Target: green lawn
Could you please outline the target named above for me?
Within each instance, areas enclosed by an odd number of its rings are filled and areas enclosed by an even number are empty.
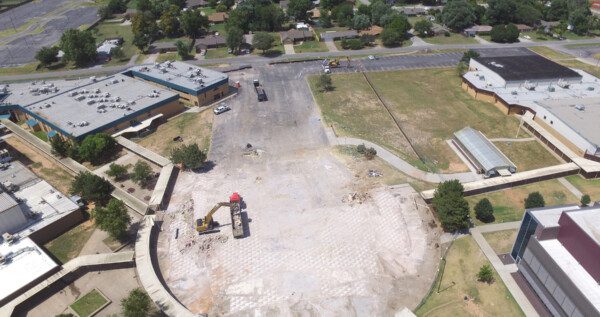
[[[46,142],[48,141],[47,133],[44,131],[40,130],[40,131],[33,132],[34,135],[43,141]]]
[[[488,243],[492,248],[497,255],[509,253],[511,251],[512,247],[517,235],[518,231],[517,229],[506,230],[493,232],[488,232],[482,234]]]
[[[94,312],[104,305],[109,302],[100,292],[94,289],[82,297],[81,297],[69,306],[81,317],[85,317],[89,316]]]
[[[226,47],[222,47],[218,48],[208,49],[206,53],[205,59],[210,59],[227,58],[234,57],[237,55],[229,54],[228,52],[228,48]]]
[[[467,37],[460,34],[454,33],[450,33],[450,36],[440,35],[432,37],[428,37],[422,38],[425,42],[432,44],[440,45],[455,44],[475,44],[479,43],[472,37]]]
[[[296,53],[315,52],[327,52],[328,50],[326,44],[323,42],[316,41],[312,40],[314,41],[305,41],[302,43],[298,45],[294,45],[294,50]]]
[[[566,179],[584,194],[590,195],[592,201],[600,201],[600,179],[585,179],[578,175],[567,176]]]
[[[66,232],[60,236],[44,245],[47,250],[62,263],[65,263],[78,256],[86,242],[88,241],[96,227],[94,223],[90,221],[87,221]]]
[[[201,12],[203,12],[205,16],[208,16],[212,14],[217,12],[215,8],[209,7],[202,7],[201,10]]]
[[[585,47],[595,47],[600,46],[600,43],[587,43],[583,44],[575,44],[565,45],[564,47],[569,49],[573,49]]]
[[[575,57],[574,56],[560,52],[554,50],[548,47],[544,46],[538,46],[536,47],[530,47],[529,49],[549,59],[554,60],[568,59],[572,59]]]
[[[161,63],[166,61],[181,60],[180,56],[175,52],[169,52],[165,53],[161,53],[157,58],[156,61],[157,63]]]
[[[114,59],[107,63],[109,65],[114,65],[127,63],[131,57],[140,51],[132,44],[133,38],[133,33],[130,25],[128,26],[124,26],[119,23],[115,23],[101,22],[92,30],[97,40],[98,44],[102,42],[107,38],[122,37],[124,41],[122,45],[122,49],[124,53],[124,57],[120,59]]]
[[[476,225],[484,224],[476,219],[473,208],[480,199],[484,198],[488,198],[492,204],[494,209],[495,223],[518,221],[522,219],[524,211],[524,201],[529,193],[537,191],[541,193],[544,198],[546,206],[560,205],[567,204],[578,203],[579,199],[570,192],[557,180],[549,180],[511,188],[494,192],[466,197],[471,210],[471,216]]]
[[[536,141],[530,141],[526,142],[493,142],[516,166],[518,171],[526,171],[559,164],[562,163],[543,146]]]
[[[335,91],[323,93],[315,90],[317,76],[310,77],[309,81],[326,123],[334,126],[337,133],[346,136],[352,136],[368,140],[383,146],[415,165],[427,170],[447,172],[467,171],[467,167],[445,142],[452,137],[453,133],[467,126],[480,130],[489,138],[502,137],[513,137],[517,131],[519,122],[516,118],[504,114],[491,104],[476,100],[460,88],[460,80],[454,69],[428,69],[388,72],[367,73],[367,75],[401,125],[404,131],[425,162],[422,164],[389,115],[378,101],[375,94],[368,85],[362,74],[343,74],[331,76]]]
[[[489,262],[471,236],[466,236],[455,240],[446,256],[446,262],[441,279],[438,278],[431,294],[415,312],[417,316],[435,317],[460,316],[525,316],[518,305],[494,269],[494,282],[490,284],[477,281],[477,273],[481,267]],[[440,292],[438,293],[438,284]]]
[[[531,31],[533,32],[521,32],[520,37],[528,36],[530,37],[529,41],[539,42],[543,41],[554,40],[554,39],[551,35],[545,34],[546,33],[541,34],[535,31]]]
[[[209,30],[214,32],[218,32],[219,34],[220,35],[225,37],[227,34],[225,27],[225,23],[221,23],[217,24],[214,24],[209,27]]]

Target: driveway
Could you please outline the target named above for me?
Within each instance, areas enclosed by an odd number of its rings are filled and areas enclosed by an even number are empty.
[[[287,55],[291,55],[295,54],[295,53],[294,49],[293,44],[284,44],[284,48],[286,56]]]
[[[324,41],[326,45],[326,46],[330,52],[337,52],[339,51],[334,42],[332,39],[328,39]]]

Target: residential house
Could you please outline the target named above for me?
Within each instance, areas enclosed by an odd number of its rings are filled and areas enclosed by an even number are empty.
[[[358,32],[355,30],[347,30],[349,31],[345,31],[325,32],[320,34],[321,39],[325,41],[330,40],[337,40],[355,38],[359,36]]]
[[[212,23],[224,23],[229,17],[227,13],[223,12],[216,12],[214,13],[209,15],[208,18],[209,22]]]
[[[207,36],[206,36],[196,40],[196,50],[199,51],[203,49],[222,47],[226,46],[226,40],[223,36],[219,35],[209,35]]]
[[[309,40],[314,38],[314,34],[312,32],[305,29],[291,29],[291,30],[280,32],[280,35],[282,43],[287,44],[293,44],[298,42],[301,41]]]
[[[153,54],[158,53],[174,52],[177,51],[177,47],[174,42],[154,42],[149,46],[148,51]]]
[[[473,37],[477,35],[482,35],[490,33],[492,29],[492,26],[486,25],[475,25],[469,28],[468,28],[463,31],[464,35],[468,36]]]

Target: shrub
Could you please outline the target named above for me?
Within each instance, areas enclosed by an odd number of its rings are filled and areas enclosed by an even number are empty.
[[[347,49],[356,50],[362,49],[364,46],[364,44],[361,39],[345,39],[341,41],[341,45],[343,49]]]
[[[52,149],[52,154],[56,155],[62,158],[68,156],[70,152],[71,147],[71,143],[67,141],[65,141],[59,137],[52,137],[50,141]]]
[[[493,207],[491,203],[487,198],[483,198],[474,207],[476,218],[485,223],[494,222],[495,218],[493,214]]]
[[[493,282],[494,278],[492,269],[489,264],[484,264],[480,269],[477,275],[478,281],[484,282],[490,284]]]
[[[363,144],[361,144],[357,146],[357,149],[356,149],[359,154],[364,154],[366,151],[366,146]]]
[[[151,306],[151,301],[148,295],[140,288],[136,288],[130,292],[127,298],[122,299],[121,304],[122,312],[125,317],[144,317],[148,316]]]
[[[322,92],[332,91],[334,88],[332,83],[331,76],[327,74],[323,74],[319,76],[319,77],[316,85],[318,90]]]
[[[131,221],[131,219],[123,202],[116,199],[111,199],[105,208],[101,207],[96,207],[93,213],[97,223],[101,229],[109,233],[110,236],[116,239],[124,237],[127,231],[127,227]]]
[[[105,173],[109,176],[114,178],[114,179],[118,181],[124,179],[127,175],[127,169],[128,168],[123,165],[113,163],[109,165],[109,170]]]
[[[368,148],[364,154],[366,159],[368,160],[372,160],[376,155],[377,154],[376,150],[372,147],[370,148]]]
[[[132,172],[131,179],[135,182],[139,184],[141,185],[139,186],[145,187],[148,183],[152,177],[152,170],[149,164],[143,161],[138,161],[135,165],[133,169],[133,174]]]
[[[171,160],[176,164],[181,164],[184,169],[191,169],[193,170],[202,167],[206,159],[206,154],[202,151],[200,149],[196,143],[189,145],[182,145],[181,147],[173,149],[171,152]]]
[[[545,202],[543,197],[540,193],[536,191],[529,194],[527,198],[525,200],[524,205],[525,209],[538,208],[543,207],[545,206]]]
[[[591,199],[589,195],[587,194],[586,194],[582,196],[580,202],[581,202],[581,206],[587,206],[591,203]]]
[[[437,213],[442,225],[445,230],[450,232],[454,231],[467,229],[470,225],[469,216],[469,207],[468,203],[464,198],[464,189],[458,180],[451,180],[439,184],[434,194],[432,201],[432,203]]]

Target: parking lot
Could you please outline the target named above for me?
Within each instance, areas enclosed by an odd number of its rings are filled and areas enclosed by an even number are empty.
[[[288,65],[267,66],[230,74],[232,81],[241,81],[240,94],[226,102],[233,109],[215,117],[209,167],[200,173],[184,172],[179,174],[167,211],[157,215],[163,221],[157,249],[161,272],[171,292],[193,312],[214,315],[274,314],[285,315],[319,313],[389,315],[404,307],[414,308],[430,286],[435,272],[438,255],[435,245],[438,231],[428,228],[429,215],[415,203],[421,198],[408,186],[389,187],[381,186],[372,187],[357,180],[346,166],[332,154],[333,149],[329,147],[322,122],[304,77],[297,74],[303,63]],[[239,192],[246,205],[247,225],[246,238],[234,239],[231,234],[229,211],[222,209],[215,214],[215,220],[221,225],[220,232],[198,236],[193,227],[194,220],[204,216],[217,202],[226,201],[232,192]],[[264,86],[269,101],[258,103],[251,81],[258,78]],[[320,64],[316,61],[311,67],[317,71]]]
[[[65,29],[78,28],[83,25],[91,26],[99,19],[96,6],[84,5],[84,0],[42,0],[33,1],[0,14],[0,30],[4,30],[0,36],[0,67],[6,67],[24,64],[34,61],[36,52],[43,46],[50,46],[58,42]]]

